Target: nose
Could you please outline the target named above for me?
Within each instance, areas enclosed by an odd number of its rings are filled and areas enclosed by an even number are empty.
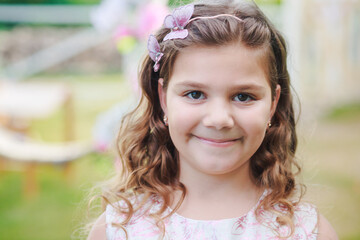
[[[211,102],[208,102],[205,115],[204,114],[203,121],[203,125],[206,127],[214,128],[218,130],[225,128],[232,128],[234,125],[233,113],[230,104],[224,100],[215,100]]]

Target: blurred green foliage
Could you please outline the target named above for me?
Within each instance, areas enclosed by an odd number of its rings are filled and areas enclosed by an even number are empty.
[[[335,107],[329,111],[329,112],[326,116],[327,119],[330,120],[334,120],[338,121],[342,120],[353,121],[359,121],[360,119],[360,102],[356,102],[354,103],[346,104]]]
[[[169,6],[176,6],[183,5],[193,2],[193,0],[169,0],[168,3]]]
[[[274,4],[279,5],[284,1],[282,0],[256,0],[254,1],[258,4]]]
[[[101,0],[0,0],[0,4],[97,4],[101,2]]]
[[[97,4],[101,2],[101,0],[0,0],[0,4]],[[171,6],[175,6],[187,4],[191,2],[193,2],[193,0],[169,0],[168,4]],[[281,4],[283,0],[256,0],[254,1],[258,4]]]
[[[187,4],[195,1],[191,0],[169,0],[168,4],[170,5],[168,6],[177,6]],[[258,4],[274,4],[278,5],[282,3],[283,0],[256,0],[254,1]]]

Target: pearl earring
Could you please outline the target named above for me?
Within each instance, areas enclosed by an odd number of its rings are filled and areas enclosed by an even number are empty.
[[[269,129],[272,125],[271,122],[269,122],[268,125]]]
[[[165,126],[168,126],[168,117],[165,115],[163,118],[163,119]]]

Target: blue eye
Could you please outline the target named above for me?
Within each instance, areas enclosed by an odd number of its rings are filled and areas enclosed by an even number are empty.
[[[254,98],[247,94],[246,94],[240,93],[242,94],[237,94],[234,99],[236,100],[234,101],[244,102],[248,102],[252,100],[254,100]]]
[[[196,100],[200,100],[204,98],[203,93],[199,91],[193,91],[189,92],[185,95],[192,99]]]

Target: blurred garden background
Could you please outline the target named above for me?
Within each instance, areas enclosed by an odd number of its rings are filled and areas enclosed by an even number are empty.
[[[86,220],[87,201],[90,189],[100,181],[108,179],[114,171],[115,152],[113,143],[121,116],[135,105],[138,93],[136,79],[137,65],[146,52],[145,44],[148,35],[161,25],[164,17],[180,1],[152,0],[0,0],[0,239],[8,240],[27,239],[81,239],[80,228]],[[297,110],[300,114],[298,126],[299,142],[298,157],[303,169],[302,181],[308,186],[306,199],[316,204],[332,224],[342,239],[360,239],[360,31],[360,0],[257,0],[258,4],[285,35],[289,46],[289,67],[294,87],[302,105],[297,104]]]

